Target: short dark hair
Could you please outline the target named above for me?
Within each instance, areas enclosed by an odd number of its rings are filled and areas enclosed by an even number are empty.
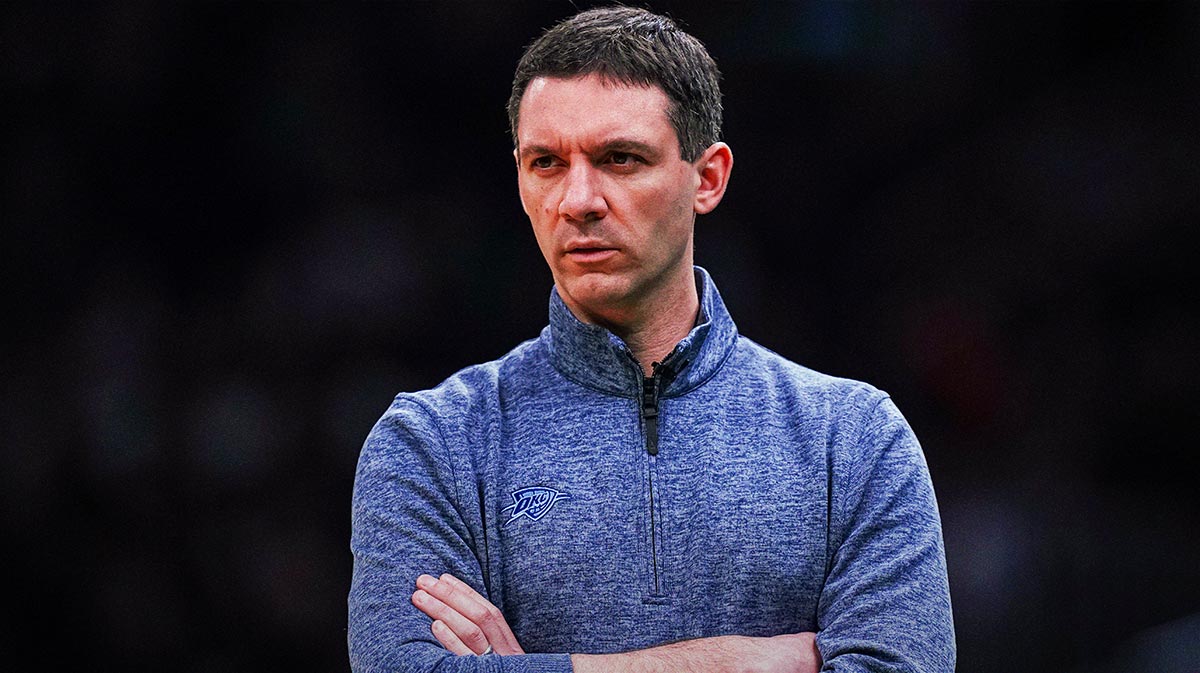
[[[528,84],[537,77],[571,78],[595,74],[607,80],[629,85],[659,86],[669,100],[668,117],[675,130],[683,160],[694,161],[711,145],[720,139],[722,108],[718,68],[700,41],[682,30],[671,19],[639,8],[612,6],[583,11],[551,27],[527,47],[517,66],[507,107],[514,144],[518,144],[519,105]]]

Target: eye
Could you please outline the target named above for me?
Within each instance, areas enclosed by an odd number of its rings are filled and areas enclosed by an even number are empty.
[[[548,156],[540,156],[533,159],[531,163],[531,166],[536,169],[547,169],[552,167],[554,162],[552,157]]]
[[[641,167],[647,163],[643,157],[629,152],[619,151],[612,151],[605,157],[604,162],[609,166],[610,170],[620,173],[630,173],[637,172]]]

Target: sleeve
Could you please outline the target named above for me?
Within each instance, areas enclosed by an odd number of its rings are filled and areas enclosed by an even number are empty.
[[[353,568],[348,604],[348,643],[351,668],[355,673],[442,672],[524,672],[569,673],[572,669],[568,654],[533,654],[513,656],[455,656],[444,649],[430,631],[431,620],[410,603],[417,575],[452,573],[485,595],[482,567],[476,551],[475,538],[463,515],[453,469],[441,435],[429,413],[415,402],[400,396],[371,431],[360,455],[353,492],[351,545]]]
[[[955,670],[955,645],[949,589],[939,514],[925,457],[909,425],[889,398],[875,400],[856,440],[834,449],[834,479],[829,570],[818,604],[818,646],[825,661],[822,671],[943,673]]]

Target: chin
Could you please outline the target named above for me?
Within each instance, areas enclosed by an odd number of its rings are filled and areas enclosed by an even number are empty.
[[[630,280],[624,277],[606,273],[594,272],[578,276],[569,276],[559,283],[560,294],[565,294],[580,308],[592,314],[603,314],[626,303],[630,294]]]

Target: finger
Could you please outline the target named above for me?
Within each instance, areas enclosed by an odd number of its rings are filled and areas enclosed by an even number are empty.
[[[437,639],[447,650],[456,655],[463,655],[474,654],[450,628],[443,622],[439,620],[432,621],[431,630]]]
[[[482,629],[487,640],[498,654],[523,654],[524,652],[500,610],[466,583],[451,574],[443,574],[431,586],[430,592],[461,613]]]
[[[450,605],[454,605],[457,609],[461,608],[462,613],[478,623],[488,618],[488,609],[495,608],[493,604],[464,582],[453,575],[443,574],[433,583],[433,587],[441,590],[433,592],[440,597],[444,594],[443,601]]]
[[[465,595],[475,603],[478,610],[478,619],[471,619],[483,629],[486,637],[496,651],[501,654],[525,654],[500,610],[493,604],[460,579],[450,574],[443,574],[439,579],[448,583],[457,591]]]
[[[418,590],[413,594],[412,599],[413,604],[424,613],[436,621],[441,621],[462,642],[474,653],[478,654],[484,652],[487,648],[489,643],[482,629],[469,619],[434,596],[423,590]]]
[[[489,622],[502,621],[502,616],[496,608],[467,584],[448,574],[444,574],[439,578],[435,579],[427,575],[419,576],[416,585],[487,632],[493,627]]]

